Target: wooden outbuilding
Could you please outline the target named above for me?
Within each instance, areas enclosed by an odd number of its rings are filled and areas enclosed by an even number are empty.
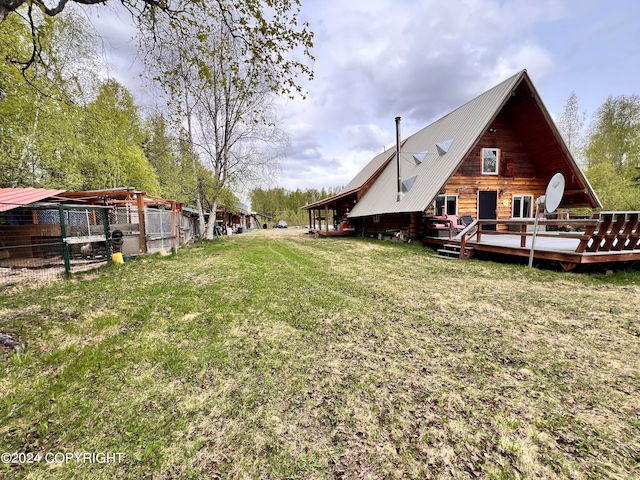
[[[152,197],[133,188],[123,188],[75,192],[34,188],[0,188],[0,271],[3,277],[14,278],[17,270],[65,269],[68,273],[72,270],[107,261],[112,250],[126,257],[133,257],[142,253],[174,250],[185,241],[185,224],[180,202]]]
[[[123,187],[119,188],[85,191],[65,192],[60,196],[74,202],[83,202],[89,205],[102,205],[112,207],[110,211],[110,230],[120,230],[123,234],[122,253],[126,256],[134,256],[148,252],[152,253],[162,250],[169,251],[176,250],[184,236],[181,230],[183,226],[182,219],[182,204],[174,200],[157,197],[149,195],[132,187]]]

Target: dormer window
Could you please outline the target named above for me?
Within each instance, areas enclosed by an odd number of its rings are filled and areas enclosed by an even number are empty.
[[[483,148],[481,151],[481,159],[482,175],[498,175],[499,169],[500,149],[496,148]]]

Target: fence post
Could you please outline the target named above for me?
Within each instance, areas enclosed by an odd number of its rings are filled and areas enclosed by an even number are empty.
[[[70,258],[70,247],[66,240],[67,237],[66,226],[64,211],[64,206],[60,203],[59,208],[60,224],[61,234],[63,246],[63,254],[65,269],[67,276],[71,273]]]
[[[171,243],[172,241],[171,250],[172,254],[176,254],[178,249],[177,240],[178,235],[177,230],[177,213],[175,201],[170,203],[171,209],[170,223],[171,225]]]
[[[108,211],[106,207],[100,210],[102,210],[104,230],[105,240],[105,249],[107,262],[110,262],[112,258],[111,257],[110,232],[110,229]]]

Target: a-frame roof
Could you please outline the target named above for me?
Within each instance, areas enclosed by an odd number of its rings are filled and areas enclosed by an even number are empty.
[[[535,101],[538,122],[545,124],[547,134],[560,152],[566,169],[579,179],[578,183],[584,186],[578,197],[578,204],[596,207],[600,205],[597,197],[564,143],[544,105],[541,101],[526,71],[523,70],[457,109],[409,137],[403,142],[400,155],[401,177],[409,188],[401,201],[397,201],[397,170],[394,151],[389,150],[377,156],[336,196],[317,202],[313,205],[323,205],[360,189],[368,182],[370,186],[357,204],[352,209],[349,216],[353,218],[380,214],[425,211],[447,182],[476,145],[484,133],[508,102],[513,102],[517,92],[519,96]]]
[[[524,82],[529,96],[536,99],[544,121],[548,122],[558,141],[563,142],[552,120],[539,98],[525,69],[406,139],[401,149],[400,158],[401,176],[405,183],[413,182],[401,201],[397,201],[397,170],[395,155],[378,177],[361,200],[354,207],[348,216],[357,217],[381,214],[425,211],[460,165],[464,161],[505,105],[510,99],[520,84]],[[597,197],[563,143],[563,149],[571,165],[572,173],[581,176],[584,184],[593,198],[593,207],[598,205]]]
[[[401,201],[397,201],[397,172],[395,156],[358,204],[354,206],[349,216],[356,217],[392,213],[424,211],[453,173],[497,114],[525,72],[517,74],[464,105],[407,138],[400,153],[400,166],[402,180],[416,177],[411,188]],[[417,165],[412,158],[413,154],[428,152],[421,163]],[[441,144],[452,140],[445,154],[436,145]]]

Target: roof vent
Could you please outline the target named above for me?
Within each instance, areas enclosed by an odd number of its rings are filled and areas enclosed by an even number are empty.
[[[439,155],[443,155],[447,153],[451,146],[453,142],[453,138],[442,142],[436,143],[436,145]]]
[[[412,154],[413,159],[416,165],[420,165],[424,160],[425,159],[428,152],[429,151],[423,151],[425,152],[416,153]]]
[[[413,177],[407,179],[403,181],[402,182],[402,187],[403,193],[406,193],[411,189],[417,178],[417,176],[413,176]]]

